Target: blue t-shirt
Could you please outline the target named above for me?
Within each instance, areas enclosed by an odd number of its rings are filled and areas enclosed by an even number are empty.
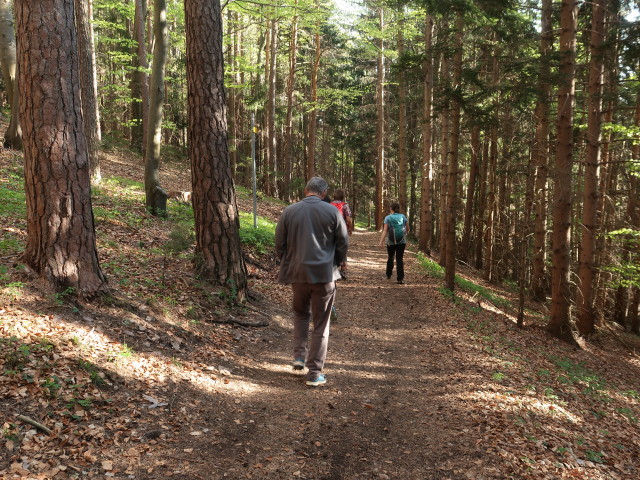
[[[384,224],[388,224],[388,232],[386,242],[387,245],[400,244],[406,244],[406,227],[408,222],[406,216],[403,214],[398,213],[394,213],[385,217]],[[394,226],[401,227],[402,235],[395,234],[395,238],[393,233],[394,229]],[[400,228],[396,228],[395,231],[400,230]]]

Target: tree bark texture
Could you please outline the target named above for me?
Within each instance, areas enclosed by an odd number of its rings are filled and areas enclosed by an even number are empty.
[[[239,301],[244,301],[247,281],[246,267],[242,255],[239,233],[240,227],[235,191],[230,165],[227,140],[226,103],[224,82],[221,9],[219,0],[185,0],[185,13],[187,57],[188,105],[188,140],[192,179],[192,199],[194,211],[196,236],[196,270],[202,275],[218,284],[224,285],[234,293]]]
[[[406,214],[408,205],[407,192],[408,163],[407,154],[407,90],[404,70],[400,70],[398,81],[398,148],[398,198],[400,205],[400,212]],[[399,13],[399,23],[397,36],[398,54],[401,60],[404,54],[404,40],[403,35],[404,23],[404,5],[401,5]]]
[[[290,35],[289,66],[286,89],[287,105],[284,136],[283,159],[284,166],[283,193],[283,198],[286,202],[291,200],[291,193],[290,188],[292,177],[293,155],[293,126],[294,94],[295,78],[297,61],[298,37],[298,19],[297,10],[298,0],[295,0],[296,13],[292,20],[291,30]]]
[[[314,176],[316,171],[315,162],[317,127],[317,88],[318,72],[320,64],[321,50],[321,38],[318,24],[315,36],[315,51],[314,60],[311,66],[311,81],[310,90],[311,110],[309,114],[308,129],[307,161],[306,166],[306,181]]]
[[[101,175],[98,152],[100,140],[100,131],[97,98],[97,86],[91,10],[91,2],[84,0],[75,0],[75,11],[78,40],[78,49],[80,72],[82,106],[84,129],[87,143],[91,176],[92,181],[97,182],[101,181]]]
[[[17,69],[16,54],[16,40],[14,28],[14,20],[11,0],[0,0],[0,64],[8,101],[11,108],[11,113],[10,122],[5,134],[3,143],[5,147],[16,149],[22,149],[22,133],[19,118],[19,88],[16,70]]]
[[[464,16],[459,10],[456,17],[455,34],[455,50],[453,58],[453,75],[452,82],[454,97],[451,106],[451,118],[450,147],[448,178],[448,196],[446,216],[446,255],[444,285],[448,290],[453,291],[455,287],[456,245],[456,229],[458,196],[457,195],[458,177],[460,125],[462,94],[461,84],[463,51]]]
[[[587,146],[584,173],[584,183],[582,199],[582,216],[581,231],[582,235],[579,252],[578,283],[576,304],[577,310],[576,324],[580,334],[587,336],[594,332],[594,311],[593,307],[595,268],[594,264],[596,243],[598,195],[598,181],[601,151],[602,109],[602,90],[604,69],[603,50],[605,11],[607,7],[607,0],[594,0],[592,4],[592,17],[588,93],[588,117]]]
[[[464,220],[463,233],[460,251],[460,259],[465,262],[469,261],[469,256],[471,249],[471,234],[476,181],[478,174],[478,167],[480,152],[480,126],[474,125],[471,131],[471,162],[468,182],[464,215]]]
[[[146,32],[147,0],[135,0],[135,8],[133,30],[133,37],[136,43],[134,55],[134,69],[132,73],[131,89],[132,97],[132,117],[133,123],[131,135],[131,144],[133,148],[139,150],[142,154],[144,159],[147,143],[149,112],[149,85],[147,72],[148,66],[146,44]]]
[[[44,0],[37,2],[16,0],[15,7],[19,71],[19,82],[24,93],[20,114],[24,137],[25,189],[27,208],[27,243],[23,257],[26,264],[49,280],[57,289],[72,288],[81,296],[90,297],[106,288],[106,280],[100,268],[96,249],[94,223],[91,203],[90,180],[87,146],[83,128],[80,92],[80,84],[73,0]]]
[[[571,343],[575,343],[572,332],[570,315],[571,295],[569,280],[571,261],[570,241],[572,196],[571,189],[573,154],[573,119],[575,92],[575,61],[578,6],[577,0],[564,0],[561,7],[560,64],[560,83],[558,91],[558,113],[555,180],[554,191],[552,246],[552,298],[550,317],[547,328],[552,335]]]
[[[375,213],[375,226],[376,230],[382,229],[385,214],[384,201],[385,152],[385,111],[384,96],[385,66],[383,33],[384,29],[384,10],[381,6],[378,10],[378,17],[380,33],[380,37],[378,41],[376,96],[377,121],[376,130],[376,147],[377,151],[376,164]]]
[[[422,124],[422,166],[420,223],[419,246],[420,250],[429,255],[432,247],[431,242],[433,227],[432,202],[432,190],[433,172],[431,151],[432,147],[432,101],[433,79],[433,61],[432,42],[434,21],[432,15],[426,15],[424,37],[425,45],[425,59],[423,65],[423,101]]]
[[[270,36],[271,40],[268,71],[267,121],[267,158],[266,173],[265,177],[266,181],[266,188],[265,193],[272,196],[277,196],[278,192],[276,180],[277,168],[277,149],[276,126],[276,86],[278,35],[278,20],[274,18],[271,22],[271,32]]]
[[[538,82],[538,96],[534,116],[536,128],[532,150],[532,159],[535,171],[534,202],[535,219],[534,224],[534,239],[531,288],[532,297],[538,301],[545,301],[547,289],[546,270],[545,266],[547,255],[546,236],[547,222],[547,194],[549,141],[549,111],[551,86],[550,79],[550,61],[549,57],[553,47],[552,0],[543,0],[542,7],[540,47],[540,53],[543,60],[541,63]]]
[[[162,139],[162,124],[164,97],[164,75],[166,62],[168,41],[167,24],[167,13],[166,0],[154,0],[154,49],[150,90],[149,119],[146,150],[145,155],[145,191],[146,197],[145,204],[148,210],[154,215],[163,214],[161,200],[162,192],[159,179],[159,168]]]

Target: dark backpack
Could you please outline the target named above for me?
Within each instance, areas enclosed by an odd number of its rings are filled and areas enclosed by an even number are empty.
[[[400,243],[404,240],[405,234],[405,219],[404,215],[400,214],[390,214],[388,222],[388,228],[389,242],[392,244],[396,244]]]

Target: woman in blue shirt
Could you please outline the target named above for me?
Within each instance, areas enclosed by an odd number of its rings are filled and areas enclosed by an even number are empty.
[[[387,279],[390,279],[393,271],[394,263],[394,256],[397,263],[397,284],[403,284],[404,272],[403,256],[406,245],[406,236],[409,231],[409,227],[407,219],[405,215],[399,213],[400,205],[398,202],[392,202],[390,207],[391,213],[385,217],[383,224],[383,229],[379,245],[382,246],[386,237],[386,245],[388,256],[386,271]]]

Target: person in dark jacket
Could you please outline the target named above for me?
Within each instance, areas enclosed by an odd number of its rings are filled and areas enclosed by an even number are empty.
[[[306,366],[308,370],[306,384],[314,387],[327,383],[323,371],[327,353],[331,310],[335,297],[335,281],[340,278],[339,267],[346,268],[349,239],[346,225],[335,207],[323,201],[328,189],[328,183],[320,177],[314,177],[305,185],[305,199],[285,208],[276,226],[275,241],[276,252],[280,260],[278,283],[292,284],[294,321],[294,360],[292,364],[294,369],[301,370]],[[310,343],[308,339],[311,320],[313,324]]]

